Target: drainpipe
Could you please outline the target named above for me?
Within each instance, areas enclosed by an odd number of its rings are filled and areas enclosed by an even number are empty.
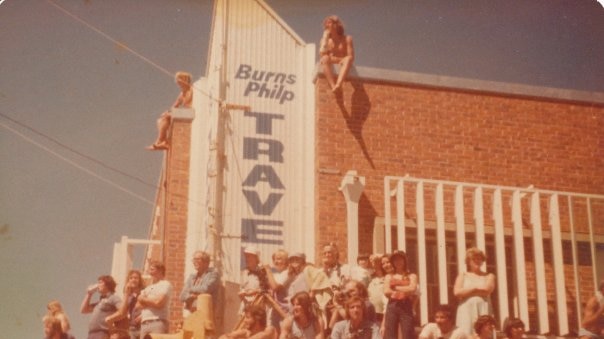
[[[358,176],[356,171],[351,170],[346,173],[341,182],[339,189],[343,194],[346,202],[347,216],[347,237],[348,241],[347,248],[347,261],[350,265],[356,263],[356,257],[358,256],[359,240],[358,204],[365,186],[365,177],[361,176]]]

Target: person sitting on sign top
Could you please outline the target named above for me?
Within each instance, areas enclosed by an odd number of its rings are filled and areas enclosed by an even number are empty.
[[[192,77],[190,73],[184,72],[177,72],[175,76],[175,81],[181,89],[181,91],[171,108],[192,108],[192,100],[193,92],[191,82]],[[155,142],[146,148],[149,150],[165,150],[169,148],[168,137],[168,131],[171,121],[171,110],[167,110],[161,114],[157,122],[158,136]]]
[[[333,92],[340,90],[343,82],[347,75],[351,67],[354,60],[354,50],[352,37],[344,34],[344,28],[340,19],[337,16],[333,15],[324,19],[323,23],[324,29],[323,35],[320,44],[320,61],[326,78]],[[336,80],[332,69],[333,63],[341,66]]]

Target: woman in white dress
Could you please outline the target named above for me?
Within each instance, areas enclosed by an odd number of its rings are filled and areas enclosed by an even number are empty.
[[[473,327],[474,323],[480,315],[492,314],[490,296],[495,287],[495,275],[481,270],[481,267],[486,259],[484,252],[474,247],[467,250],[466,255],[467,272],[460,272],[456,279],[454,287],[454,295],[459,299],[459,304],[457,310],[456,325],[469,335],[473,334]]]

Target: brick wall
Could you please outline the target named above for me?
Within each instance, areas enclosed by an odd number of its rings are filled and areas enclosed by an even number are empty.
[[[173,332],[175,327],[182,319],[182,305],[178,297],[184,285],[183,279],[185,267],[185,249],[187,229],[188,197],[189,168],[190,150],[191,124],[190,120],[174,119],[172,125],[171,147],[167,155],[166,186],[165,227],[164,237],[163,260],[166,266],[166,279],[173,284],[173,292],[170,307],[170,328]]]
[[[375,218],[384,216],[384,175],[402,176],[408,174],[413,177],[523,187],[533,185],[537,188],[564,191],[603,194],[604,188],[604,104],[585,103],[508,94],[496,94],[477,91],[441,88],[351,77],[339,95],[331,92],[324,78],[320,75],[316,83],[316,221],[317,244],[321,245],[335,239],[341,250],[341,257],[346,257],[346,213],[344,199],[337,187],[347,170],[355,170],[366,179],[366,186],[360,202],[359,223],[360,252],[370,253],[372,249],[372,233]],[[595,234],[604,235],[604,207],[594,206]],[[574,216],[577,229],[581,232],[587,232],[586,216],[579,213]],[[589,266],[580,269],[582,283],[592,280]],[[429,205],[426,215],[426,222],[435,221]],[[450,211],[453,207],[450,199],[445,198],[445,208]],[[529,305],[535,301],[533,285],[530,290]],[[407,205],[408,218],[413,218],[414,210]],[[509,220],[510,206],[504,206],[506,220]],[[565,205],[561,204],[561,217],[566,219]],[[528,218],[528,210],[524,201],[523,217]],[[553,279],[553,271],[547,269],[548,280]],[[464,196],[467,205],[471,205],[471,196]],[[533,266],[528,266],[526,274],[533,274]],[[472,220],[468,209],[465,221]],[[581,294],[582,303],[590,296]],[[574,283],[566,286],[568,290],[574,289]],[[492,226],[492,221],[485,220],[486,224]],[[415,199],[410,193],[409,201]]]
[[[316,193],[318,242],[323,243],[338,237],[344,248],[345,212],[342,195],[337,188],[342,177],[347,170],[354,169],[367,180],[360,208],[361,234],[370,237],[374,216],[383,215],[383,176],[408,174],[418,177],[525,187],[531,184],[538,188],[589,193],[604,193],[604,105],[595,105],[424,87],[355,79],[346,83],[341,96],[333,95],[324,79],[320,78],[316,83],[317,178]],[[339,170],[338,174],[328,171],[320,169]]]

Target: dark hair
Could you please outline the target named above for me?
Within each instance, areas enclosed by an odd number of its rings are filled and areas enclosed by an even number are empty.
[[[434,314],[435,315],[438,313],[442,313],[445,317],[453,322],[455,322],[455,315],[451,306],[447,304],[441,304],[436,307]]]
[[[524,329],[525,325],[523,321],[521,319],[517,318],[506,318],[506,319],[503,324],[502,330],[506,335],[509,338],[511,338],[511,331],[512,329],[517,327],[521,327]]]
[[[161,262],[156,260],[152,260],[149,264],[149,267],[155,267],[160,273],[161,271],[162,276],[165,276],[166,269],[165,265]]]
[[[103,275],[99,277],[98,276],[98,280],[103,282],[107,288],[111,293],[115,293],[116,283],[112,276],[107,275]]]
[[[267,322],[267,318],[266,311],[262,306],[258,305],[248,305],[245,309],[244,313],[249,315],[253,318],[254,318],[257,323],[261,324],[262,327],[266,327]]]
[[[309,293],[305,291],[302,291],[297,293],[292,297],[290,301],[293,307],[295,300],[300,305],[303,311],[309,320],[310,319],[314,319],[315,317],[314,313],[313,312],[313,300]]]
[[[144,278],[143,280],[142,274],[140,271],[136,270],[130,270],[127,275],[126,277],[126,281],[124,285],[124,291],[125,293],[128,281],[129,280],[131,275],[138,275],[139,279],[139,284],[137,287],[139,291],[144,289],[145,287]]]
[[[482,315],[477,318],[477,319],[474,324],[474,331],[478,334],[480,333],[483,327],[489,324],[497,325],[496,324],[496,322],[493,316],[489,315]]]
[[[404,259],[405,265],[405,271],[407,271],[409,270],[407,256],[405,252],[401,250],[396,250],[390,255],[389,260],[390,262],[396,270],[396,269],[394,266],[394,262],[395,258],[400,257]]]

